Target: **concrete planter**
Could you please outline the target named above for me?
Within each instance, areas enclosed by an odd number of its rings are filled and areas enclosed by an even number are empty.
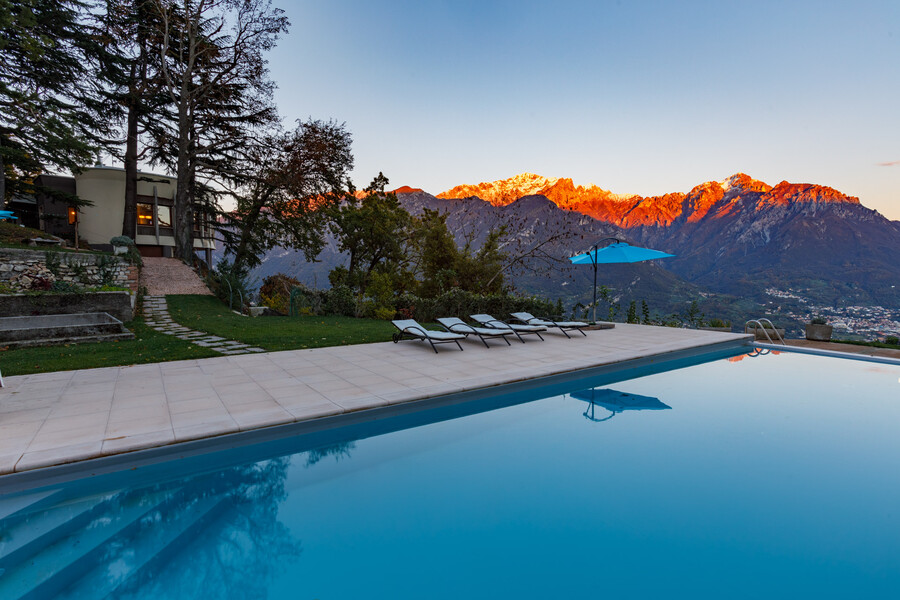
[[[821,341],[826,342],[831,340],[833,330],[833,326],[829,325],[813,324],[807,324],[805,327],[805,336],[807,340],[816,341]]]
[[[772,341],[777,342],[776,332],[783,340],[786,332],[785,328],[768,329],[748,327],[745,327],[744,333],[754,334],[756,340],[764,341],[768,341],[767,334]]]
[[[124,291],[113,292],[96,292],[80,294],[64,293],[51,293],[0,295],[0,315],[7,316],[50,315],[104,312],[123,322],[133,319],[135,295]]]

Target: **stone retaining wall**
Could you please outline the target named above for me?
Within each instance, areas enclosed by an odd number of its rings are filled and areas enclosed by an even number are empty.
[[[27,291],[32,289],[35,278],[51,282],[62,281],[85,286],[103,286],[105,278],[108,285],[128,288],[134,292],[138,290],[139,268],[125,259],[117,256],[99,254],[0,248],[0,283],[10,285],[15,291]]]

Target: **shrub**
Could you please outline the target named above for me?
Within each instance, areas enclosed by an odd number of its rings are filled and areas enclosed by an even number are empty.
[[[393,320],[396,312],[393,308],[384,307],[374,308],[373,317],[380,320]]]
[[[717,328],[726,327],[730,327],[731,323],[718,318],[713,318],[708,321],[708,325],[711,327],[719,327]]]
[[[135,242],[128,236],[120,235],[121,236],[116,236],[110,239],[110,245],[117,247],[129,246],[134,246]]]
[[[884,340],[886,344],[896,345],[900,345],[900,338],[897,337],[899,336],[887,336]]]
[[[351,316],[356,316],[356,299],[354,293],[348,286],[342,285],[338,285],[325,292],[322,309],[326,315]]]
[[[60,293],[68,293],[77,294],[84,293],[85,289],[81,286],[73,282],[58,280],[53,282],[49,289],[50,291]]]
[[[810,321],[811,326],[812,325],[826,325],[827,321],[822,317],[816,316],[818,317],[813,317]]]

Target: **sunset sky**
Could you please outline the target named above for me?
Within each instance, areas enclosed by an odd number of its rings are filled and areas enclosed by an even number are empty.
[[[271,56],[272,76],[278,83],[277,103],[288,121],[311,117],[345,121],[354,138],[355,183],[362,188],[381,170],[394,186],[411,185],[436,194],[458,184],[502,179],[526,171],[550,177],[572,177],[576,185],[594,183],[613,192],[652,195],[680,191],[742,171],[773,185],[782,180],[829,185],[896,220],[900,220],[900,1],[733,1],[561,0],[549,2],[473,0],[311,0],[277,2],[291,18],[291,30]]]

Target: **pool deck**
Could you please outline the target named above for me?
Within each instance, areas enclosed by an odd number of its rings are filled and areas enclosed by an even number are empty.
[[[8,377],[0,391],[0,475],[26,471],[226,435],[443,396],[633,360],[749,340],[749,335],[623,324],[616,324],[614,329],[589,331],[586,338],[576,333],[569,340],[560,333],[546,333],[544,343],[529,335],[525,344],[514,340],[510,346],[494,340],[488,350],[479,340],[464,340],[462,353],[453,345],[441,345],[437,355],[423,342],[382,343],[266,353]]]

